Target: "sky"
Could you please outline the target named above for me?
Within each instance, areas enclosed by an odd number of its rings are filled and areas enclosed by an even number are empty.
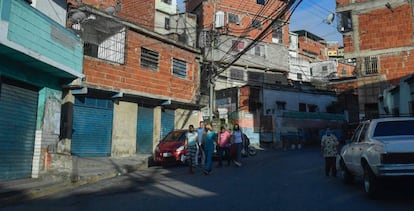
[[[337,41],[341,45],[343,44],[342,35],[337,31],[336,26],[336,19],[330,24],[326,24],[326,19],[330,13],[335,13],[335,7],[336,5],[335,0],[303,0],[299,6],[295,11],[292,16],[290,22],[289,30],[292,31],[301,30],[305,30],[325,39],[327,41]],[[183,11],[183,0],[177,0],[179,5],[180,10]]]

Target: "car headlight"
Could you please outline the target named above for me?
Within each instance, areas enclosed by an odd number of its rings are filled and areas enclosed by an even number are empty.
[[[180,151],[184,150],[184,146],[181,146],[177,148],[176,151],[176,152],[180,152]]]

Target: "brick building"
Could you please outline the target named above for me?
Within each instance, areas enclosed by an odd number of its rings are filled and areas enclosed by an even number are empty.
[[[307,60],[311,62],[322,61],[326,61],[328,57],[327,52],[326,41],[322,38],[308,31],[302,30],[297,30],[299,31],[294,31],[292,32],[298,35],[298,52],[299,58],[302,58]]]
[[[90,0],[77,5],[73,0],[68,13],[68,26],[81,37],[84,43],[84,52],[83,71],[85,76],[79,86],[68,87],[64,96],[61,139],[58,150],[80,156],[125,156],[137,153],[152,153],[154,145],[170,131],[177,128],[187,128],[189,124],[198,124],[200,116],[198,111],[202,105],[199,89],[200,79],[200,53],[197,49],[171,39],[167,36],[154,32],[155,1],[122,0],[122,6],[120,1],[94,1]]]
[[[411,1],[397,0],[393,1],[381,0],[374,1],[362,0],[357,1],[351,0],[336,0],[337,4],[336,11],[338,15],[338,30],[343,34],[345,58],[356,61],[356,72],[357,79],[359,108],[362,117],[376,117],[379,113],[378,98],[382,91],[388,87],[399,83],[400,79],[413,72],[413,52],[414,48],[413,43],[413,4]]]

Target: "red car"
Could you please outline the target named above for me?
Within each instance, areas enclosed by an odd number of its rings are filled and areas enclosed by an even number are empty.
[[[179,163],[181,163],[185,155],[185,151],[184,147],[187,130],[181,129],[183,130],[175,130],[166,135],[158,144],[155,149],[153,158],[155,163],[156,164]]]

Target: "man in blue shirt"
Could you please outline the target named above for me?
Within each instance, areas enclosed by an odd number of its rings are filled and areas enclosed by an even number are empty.
[[[204,166],[205,164],[205,155],[202,144],[204,139],[205,131],[204,122],[202,121],[200,121],[199,126],[196,130],[196,131],[198,135],[197,139],[199,148],[198,146],[198,148],[195,157],[198,158],[200,155],[201,157],[201,165]],[[195,160],[195,165],[199,165],[198,160],[198,159]]]

